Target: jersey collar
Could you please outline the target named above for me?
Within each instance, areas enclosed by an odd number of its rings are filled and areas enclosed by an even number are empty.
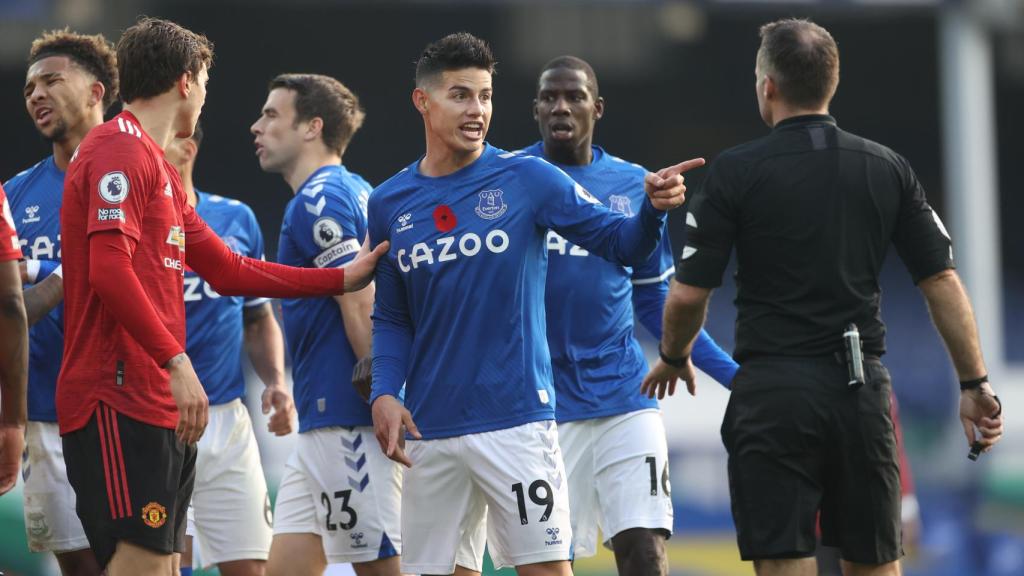
[[[836,125],[836,120],[831,115],[823,114],[808,114],[788,118],[779,122],[775,125],[774,130],[783,129],[796,126],[801,126],[813,123],[824,123]]]

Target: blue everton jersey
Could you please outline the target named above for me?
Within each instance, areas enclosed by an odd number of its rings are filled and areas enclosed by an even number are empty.
[[[40,260],[42,270],[52,271],[60,261],[60,212],[63,194],[64,172],[60,171],[51,156],[29,169],[21,172],[4,185],[25,258]],[[63,302],[31,327],[28,392],[28,419],[34,421],[56,422],[56,411],[54,397],[57,378],[63,358]]]
[[[358,395],[351,385],[352,371],[357,360],[347,338],[339,305],[333,297],[282,299],[285,336],[293,367],[294,394],[301,432],[328,426],[367,426],[372,424],[369,406]],[[366,204],[371,188],[366,181],[339,165],[321,167],[310,176],[287,206],[280,237],[278,259],[281,264],[305,267],[340,267],[355,258],[366,235]]]
[[[439,438],[495,430],[555,417],[555,400],[545,322],[544,294],[548,255],[547,230],[552,228],[571,241],[620,264],[645,263],[660,241],[664,218],[647,200],[637,207],[635,219],[610,210],[558,168],[537,157],[510,153],[488,146],[475,162],[449,175],[433,178],[419,173],[419,160],[377,188],[369,198],[370,243],[391,240],[390,252],[378,263],[374,326],[373,400],[384,394],[396,395],[405,381],[405,403],[424,438]]]
[[[559,422],[608,416],[658,406],[658,402],[639,393],[640,384],[648,368],[641,348],[634,335],[633,285],[646,286],[665,283],[674,271],[674,261],[669,236],[664,232],[659,247],[644,264],[633,268],[613,264],[567,241],[551,230],[547,238],[549,265],[546,288],[547,332],[557,397],[557,418]],[[638,212],[646,197],[643,182],[647,171],[640,166],[620,160],[595,145],[591,164],[584,166],[557,165],[612,210],[630,217]],[[543,143],[537,143],[522,152],[537,156],[544,156]],[[658,305],[659,314],[664,299]]]
[[[245,384],[242,368],[243,336],[243,308],[262,305],[267,299],[259,298],[223,297],[193,271],[186,269],[184,281],[184,295],[187,331],[186,351],[205,390],[211,405],[227,403],[244,395]],[[198,202],[196,208],[198,214],[232,251],[244,256],[259,259],[264,258],[264,246],[262,234],[252,209],[240,201],[196,190]]]

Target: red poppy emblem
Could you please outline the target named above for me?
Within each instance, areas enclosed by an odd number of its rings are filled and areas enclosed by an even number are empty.
[[[443,233],[449,232],[456,227],[457,221],[455,214],[449,206],[441,204],[433,212],[433,216],[437,229]]]

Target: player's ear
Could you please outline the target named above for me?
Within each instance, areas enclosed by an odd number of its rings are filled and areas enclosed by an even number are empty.
[[[102,82],[96,81],[91,84],[88,105],[90,107],[102,102],[105,94],[105,88]]]
[[[427,92],[421,88],[417,87],[412,93],[412,101],[417,110],[422,114],[426,113],[429,108]]]
[[[603,98],[599,96],[595,101],[594,110],[594,119],[598,120],[603,117],[605,106],[605,102]]]
[[[195,141],[191,137],[186,141],[186,146],[187,156],[186,161],[191,161],[195,159],[198,153],[198,147]]]
[[[538,119],[538,111],[537,107],[538,105],[538,101],[535,97],[533,100],[532,113],[533,111],[533,118],[536,122]]]
[[[777,87],[775,83],[773,78],[769,75],[765,75],[765,77],[762,89],[765,100],[774,99],[777,95]]]
[[[176,80],[176,87],[180,95],[185,98],[189,96],[191,89],[190,83],[192,76],[190,72],[185,72]]]
[[[308,140],[313,140],[320,136],[323,130],[323,119],[318,116],[313,118],[308,122],[305,137]]]

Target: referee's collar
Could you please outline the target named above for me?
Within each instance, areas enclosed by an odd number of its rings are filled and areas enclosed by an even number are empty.
[[[826,123],[836,125],[835,118],[827,114],[806,114],[787,118],[779,122],[774,126],[773,130],[781,129],[789,127],[814,123]]]

